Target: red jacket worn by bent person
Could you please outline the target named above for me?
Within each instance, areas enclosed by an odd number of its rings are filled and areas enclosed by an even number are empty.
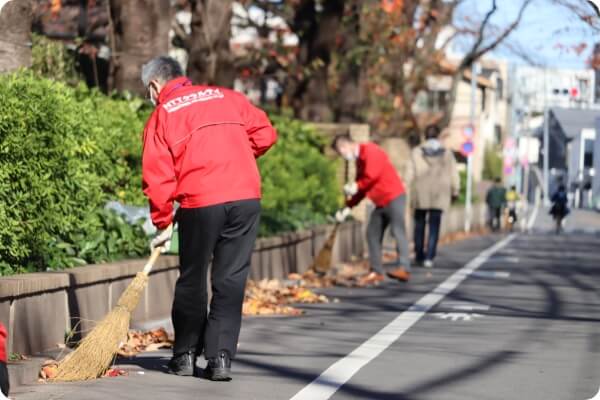
[[[393,200],[401,195],[405,194],[405,188],[403,183],[397,172],[383,149],[374,143],[369,142],[360,144],[359,156],[356,162],[357,174],[356,182],[358,187],[358,192],[346,203],[350,207],[354,207],[366,196],[378,207],[385,207]]]
[[[6,329],[2,323],[0,323],[0,362],[2,362],[6,363],[7,361],[6,345],[7,333]]]
[[[265,113],[253,105],[241,94],[225,88],[192,85],[188,78],[182,77],[169,81],[159,94],[158,105],[147,122],[144,133],[143,166],[143,188],[145,195],[149,198],[152,221],[157,228],[164,229],[173,221],[173,201],[178,201],[183,208],[204,207],[238,200],[257,199],[261,198],[261,184],[256,159],[267,151],[277,140],[277,134]]]

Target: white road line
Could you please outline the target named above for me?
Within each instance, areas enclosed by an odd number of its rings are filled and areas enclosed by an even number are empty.
[[[332,396],[362,368],[378,356],[425,315],[428,311],[442,300],[472,273],[483,264],[495,253],[507,245],[516,235],[512,234],[485,250],[463,267],[448,278],[431,292],[427,294],[411,306],[408,310],[401,313],[390,323],[345,357],[337,361],[326,370],[322,374],[292,397],[291,400],[323,400],[328,399]]]
[[[530,217],[527,224],[527,231],[531,231],[533,228],[537,219],[537,218],[541,204],[540,198],[539,197],[536,192],[536,198],[533,212]]]

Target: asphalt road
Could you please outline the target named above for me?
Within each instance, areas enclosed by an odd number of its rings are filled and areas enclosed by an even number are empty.
[[[295,399],[331,399],[466,400],[584,400],[594,397],[600,386],[600,236],[590,233],[558,235],[535,234],[510,237],[494,236],[468,240],[442,248],[436,267],[431,272],[416,268],[413,280],[407,284],[388,282],[379,288],[365,289],[335,288],[324,292],[339,299],[339,303],[306,307],[306,316],[292,318],[249,318],[244,321],[240,343],[240,354],[234,365],[234,381],[227,383],[215,383],[196,378],[175,377],[164,373],[169,351],[149,353],[125,364],[131,371],[128,377],[111,378],[83,384],[39,385],[21,388],[12,397],[18,400],[51,399],[77,400],[114,399]]]

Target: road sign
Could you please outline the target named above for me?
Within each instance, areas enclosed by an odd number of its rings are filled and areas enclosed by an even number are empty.
[[[474,138],[475,130],[473,126],[472,125],[468,125],[464,127],[463,131],[463,135],[466,140],[471,140]]]
[[[466,140],[462,145],[460,151],[463,156],[467,157],[473,153],[474,149],[474,145],[472,141],[470,140]]]

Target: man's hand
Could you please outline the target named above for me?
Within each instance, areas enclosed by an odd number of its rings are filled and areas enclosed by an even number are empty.
[[[356,182],[351,182],[353,183],[349,183],[345,184],[343,190],[345,194],[347,197],[351,197],[355,195],[358,191],[358,186]]]
[[[347,219],[351,212],[351,209],[348,207],[344,207],[346,208],[341,209],[336,212],[335,218],[338,223],[342,223],[343,222]]]
[[[158,230],[156,234],[150,243],[150,250],[153,251],[157,248],[161,248],[161,252],[163,253],[167,252],[170,248],[171,240],[173,232],[173,225],[171,224],[166,228],[162,230]]]

